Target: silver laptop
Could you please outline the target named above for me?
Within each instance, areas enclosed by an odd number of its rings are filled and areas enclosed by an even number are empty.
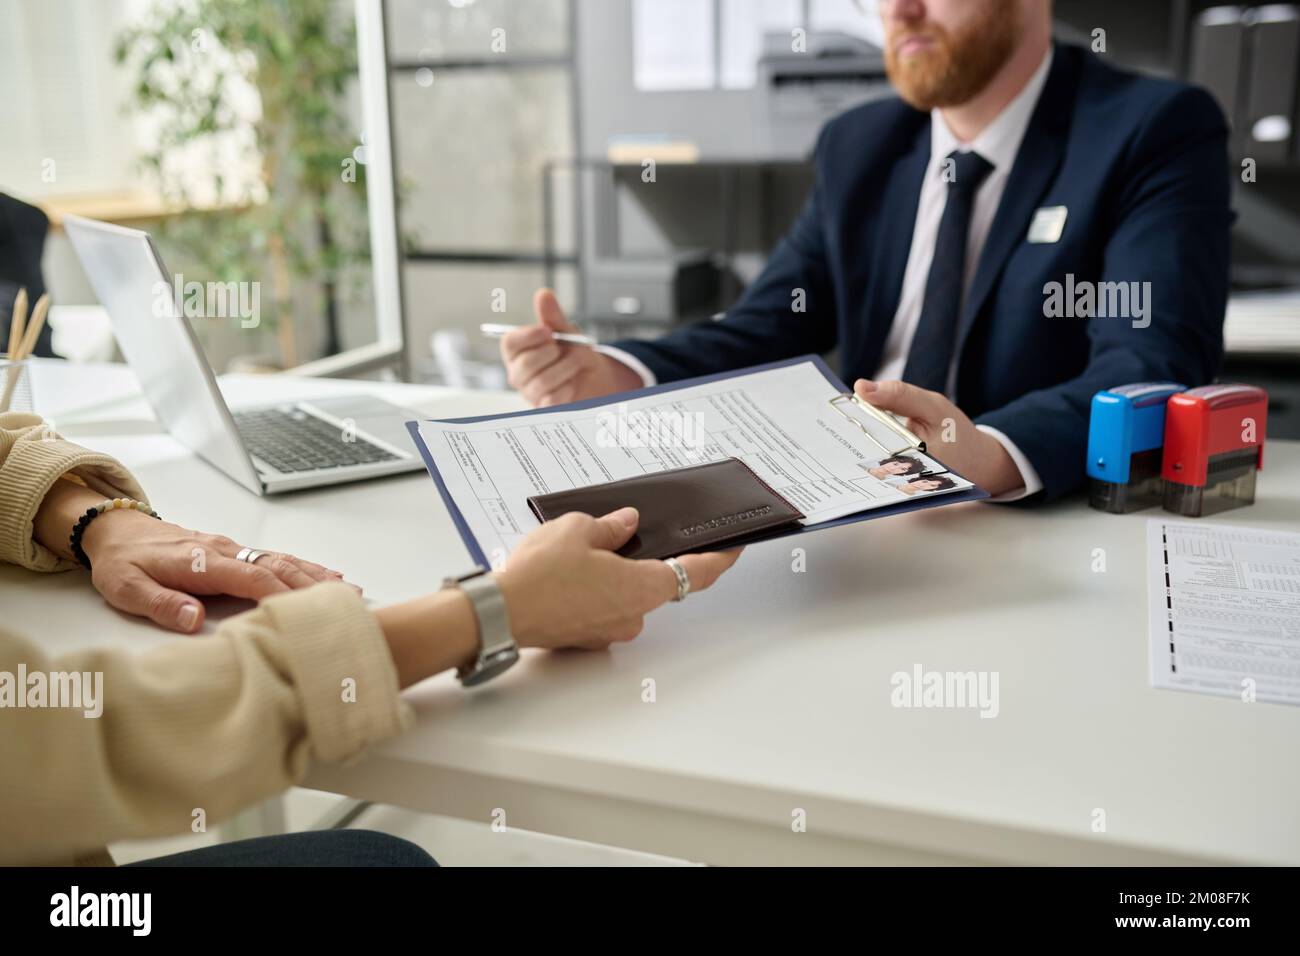
[[[94,289],[110,317],[117,341],[156,414],[174,437],[228,476],[258,495],[359,480],[420,469],[423,462],[414,454],[404,422],[419,417],[418,413],[369,396],[338,397],[230,410],[191,327],[170,292],[174,284],[148,232],[66,215],[63,223]]]

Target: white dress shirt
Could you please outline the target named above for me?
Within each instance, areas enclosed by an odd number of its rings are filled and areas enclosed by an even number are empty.
[[[974,150],[993,166],[975,195],[967,244],[963,290],[968,291],[1006,185],[1008,177],[1050,69],[1053,53],[1050,49],[1026,86],[971,143],[963,143],[951,132],[939,109],[931,110],[931,153],[921,190],[912,239],[897,310],[883,350],[875,380],[901,379],[921,315],[925,288],[948,192],[944,174],[944,161],[953,150]],[[982,424],[978,428],[999,441],[1019,469],[1024,487],[990,500],[1011,501],[1041,491],[1042,481],[1030,462],[1004,433]],[[656,378],[645,364],[623,350],[602,346],[597,349],[634,369],[648,386],[656,383]],[[956,357],[945,390],[950,400],[955,394]]]

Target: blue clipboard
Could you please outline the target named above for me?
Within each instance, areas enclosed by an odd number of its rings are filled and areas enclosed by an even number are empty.
[[[837,391],[843,393],[850,391],[819,355],[809,355],[706,376],[702,376],[567,404],[509,413],[437,420],[451,424],[469,424],[487,421],[504,421],[542,414],[598,408],[645,396],[665,393],[748,374],[811,362]],[[852,514],[813,525],[782,529],[755,538],[747,543],[756,543],[889,516],[988,498],[990,493],[976,486],[961,491],[923,497]],[[419,431],[419,421],[413,420],[405,424],[471,557],[482,567],[490,567],[490,563],[453,498]],[[949,468],[950,473],[963,476]]]

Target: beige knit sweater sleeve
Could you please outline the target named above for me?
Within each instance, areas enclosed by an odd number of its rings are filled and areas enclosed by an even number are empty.
[[[46,494],[57,481],[67,475],[108,497],[127,497],[147,501],[136,480],[114,458],[87,450],[63,439],[40,417],[31,413],[0,413],[0,561],[17,564],[35,571],[69,570],[76,564],[60,558],[33,540],[33,520]]]
[[[38,633],[25,638],[0,631],[0,863],[66,863],[116,840],[190,832],[199,819],[210,825],[301,780],[311,760],[344,761],[409,724],[410,710],[399,698],[396,672],[378,624],[351,587],[332,582],[269,599],[255,609],[225,622],[212,637],[184,638],[150,650],[90,649],[52,659],[40,649]],[[136,483],[118,462],[58,439],[35,416],[0,415],[0,559],[42,571],[67,566],[31,539],[32,519],[46,490],[65,473],[106,494],[142,496]],[[78,675],[84,688],[100,687],[98,703],[82,698],[98,716],[86,716],[86,708],[34,706],[34,683]]]

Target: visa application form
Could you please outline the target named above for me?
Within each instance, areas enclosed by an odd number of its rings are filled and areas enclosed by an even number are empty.
[[[1220,524],[1154,519],[1148,522],[1149,671],[1153,686],[1278,703],[1300,704],[1300,534]]]
[[[499,417],[477,422],[421,421],[417,430],[451,497],[492,565],[498,568],[521,539],[540,524],[527,504],[528,497],[732,457],[741,459],[775,490],[805,514],[804,524],[814,524],[921,496],[949,493],[971,488],[972,484],[921,451],[906,451],[925,467],[916,477],[944,475],[953,486],[939,490],[909,489],[870,472],[898,444],[898,436],[848,403],[836,407],[830,400],[841,395],[812,360],[738,375],[668,391],[654,392],[593,407]]]

